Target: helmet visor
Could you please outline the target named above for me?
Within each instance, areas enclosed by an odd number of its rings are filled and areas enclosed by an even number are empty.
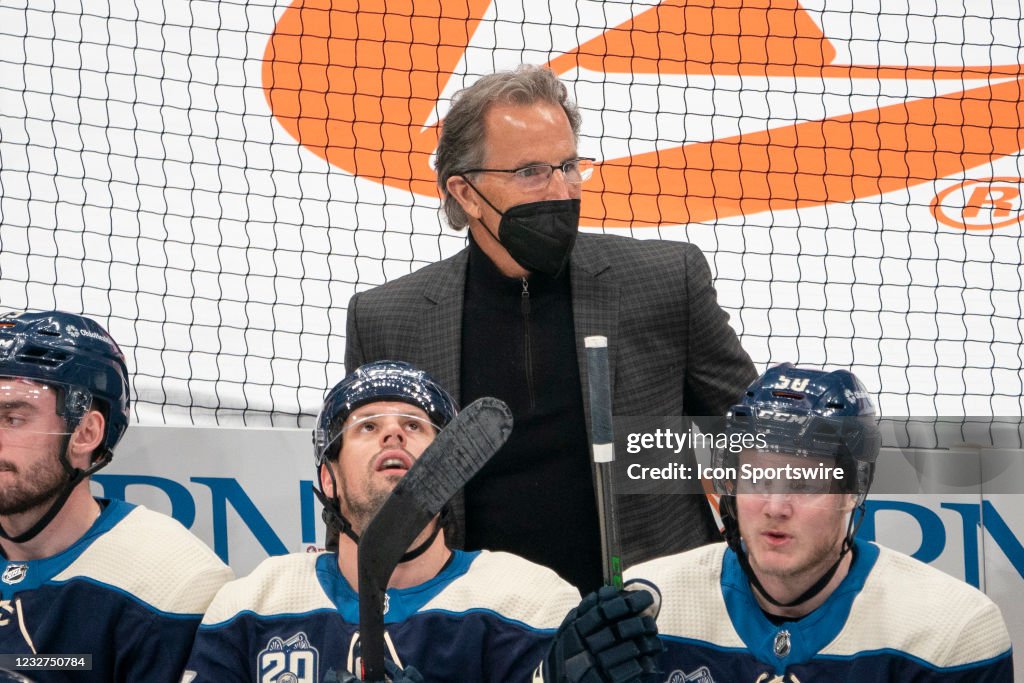
[[[857,504],[857,496],[849,494],[851,483],[846,480],[851,474],[838,465],[835,459],[810,456],[798,456],[770,451],[746,449],[728,465],[723,459],[721,466],[715,468],[715,488],[720,494],[742,496],[765,500],[782,501],[796,506],[823,509],[850,509]]]
[[[400,407],[396,405],[365,412],[356,411],[349,415],[342,425],[332,425],[329,430],[316,430],[314,437],[316,442],[318,462],[322,463],[328,459],[332,459],[337,454],[342,436],[349,433],[368,436],[393,423],[399,424],[404,432],[410,436],[426,432],[433,437],[443,428],[425,417],[425,413],[417,414],[408,409],[413,406]]]
[[[71,420],[74,424],[93,402],[90,392],[79,389],[41,383],[33,379],[18,377],[0,377],[0,426],[6,442],[13,446],[24,445],[35,435],[67,435],[74,431],[68,429],[68,419],[56,420],[56,416],[66,416],[68,399],[81,411]]]

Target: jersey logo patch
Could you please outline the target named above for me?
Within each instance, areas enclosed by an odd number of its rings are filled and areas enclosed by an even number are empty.
[[[28,569],[28,564],[10,564],[4,571],[0,580],[7,584],[12,585],[19,583],[26,577]]]
[[[280,637],[271,638],[265,649],[257,654],[257,674],[259,683],[317,683],[319,679],[318,672],[318,650],[312,646],[305,632],[300,632],[285,640]]]
[[[709,670],[705,665],[692,672],[688,673],[681,670],[676,670],[671,673],[668,679],[664,683],[715,683],[715,682]]]
[[[774,638],[773,650],[776,656],[781,659],[787,657],[791,650],[791,636],[789,630],[782,630],[777,633],[775,639]]]

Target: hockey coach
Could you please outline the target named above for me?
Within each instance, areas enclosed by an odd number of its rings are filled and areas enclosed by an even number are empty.
[[[757,374],[716,299],[707,262],[698,248],[686,243],[578,234],[581,188],[594,171],[594,160],[580,155],[577,145],[582,116],[564,86],[549,69],[523,65],[515,71],[486,75],[456,95],[444,122],[435,164],[448,222],[456,231],[468,227],[470,245],[460,253],[382,286],[353,296],[348,305],[346,368],[386,357],[408,361],[434,375],[465,404],[483,396],[496,396],[511,406],[516,426],[510,439],[452,505],[462,535],[449,539],[458,547],[506,550],[549,567],[587,593],[601,585],[600,538],[587,433],[585,336],[602,334],[608,338],[614,415],[722,415]],[[708,504],[702,495],[623,495],[618,503],[625,565],[720,539]]]

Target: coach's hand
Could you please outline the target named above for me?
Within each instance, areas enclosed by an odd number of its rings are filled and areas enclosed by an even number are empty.
[[[558,630],[535,680],[542,680],[546,683],[625,683],[638,680],[646,674],[656,672],[656,657],[663,649],[653,617],[643,614],[654,602],[652,594],[645,591],[617,591],[613,588],[605,586],[585,597],[579,605],[568,614]]]

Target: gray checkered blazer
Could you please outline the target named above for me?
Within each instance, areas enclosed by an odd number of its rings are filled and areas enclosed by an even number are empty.
[[[584,337],[598,334],[608,336],[614,412],[615,416],[721,415],[738,399],[757,373],[728,321],[728,315],[718,306],[707,262],[699,248],[687,243],[634,239],[626,237],[580,234],[573,252],[570,270],[577,352],[588,430],[590,421]],[[404,360],[430,373],[458,399],[460,384],[461,327],[468,249],[386,284],[353,296],[348,305],[346,367],[350,371],[366,362],[385,359]],[[619,496],[620,532],[625,566],[720,539],[704,496],[632,494]],[[462,528],[464,507],[461,496],[452,502],[456,520]],[[448,541],[458,548],[463,541],[458,533]],[[558,495],[557,482],[552,482],[552,495]]]

